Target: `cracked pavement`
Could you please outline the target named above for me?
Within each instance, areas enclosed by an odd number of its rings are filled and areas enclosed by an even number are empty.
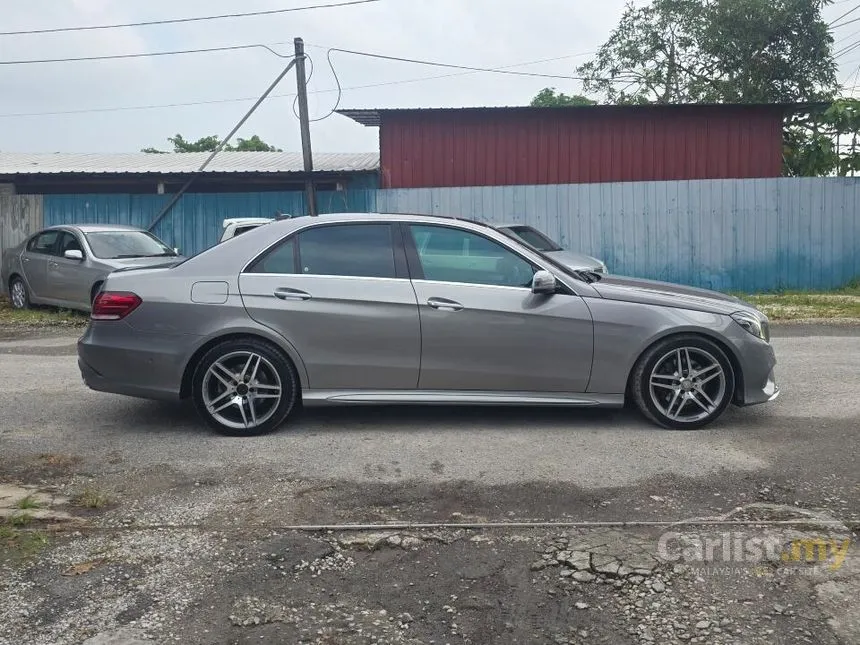
[[[859,468],[857,431],[860,426],[860,329],[812,327],[774,328],[781,398],[768,406],[734,411],[705,431],[683,433],[659,430],[629,411],[417,408],[307,410],[274,436],[235,440],[210,434],[187,407],[99,395],[80,384],[72,337],[45,334],[0,341],[0,444],[0,504],[13,517],[21,497],[32,494],[40,505],[27,529],[38,528],[48,536],[45,544],[24,553],[23,534],[0,534],[0,644],[274,643],[815,643],[842,645],[860,642]],[[444,523],[440,528],[356,531],[287,529],[295,525],[380,523]],[[779,545],[776,559],[749,557],[750,539]],[[85,491],[97,491],[110,501],[95,509],[71,503]],[[507,524],[493,528],[467,528],[485,522]],[[580,524],[526,526],[527,521]],[[711,544],[711,559],[696,559]],[[703,524],[672,524],[695,518]]]

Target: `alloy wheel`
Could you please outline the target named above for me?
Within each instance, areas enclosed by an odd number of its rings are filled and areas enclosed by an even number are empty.
[[[11,293],[10,295],[13,308],[18,309],[22,309],[26,308],[27,297],[24,284],[17,278],[11,285]]]
[[[670,420],[682,423],[694,423],[707,418],[720,409],[727,394],[727,380],[725,372],[719,360],[709,352],[699,347],[680,347],[664,354],[655,364],[649,377],[649,393],[654,406]]]
[[[276,369],[270,361],[260,354],[250,351],[234,351],[219,358],[210,365],[202,379],[202,401],[207,411],[218,423],[235,430],[253,430],[268,421],[276,412],[283,396],[283,390],[280,377]]]

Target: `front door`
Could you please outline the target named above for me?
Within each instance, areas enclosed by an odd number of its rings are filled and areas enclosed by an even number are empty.
[[[49,299],[48,262],[55,258],[54,254],[61,231],[57,230],[49,230],[38,234],[30,240],[21,256],[22,269],[32,297],[39,299]]]
[[[531,281],[537,267],[501,244],[481,235],[451,225],[405,225],[406,244],[415,243],[410,266],[419,306],[422,334],[422,352],[419,388],[423,390],[451,390],[574,393],[585,392],[590,378],[593,349],[592,317],[584,301],[575,294],[536,295],[531,292]]]
[[[76,235],[68,231],[62,231],[55,256],[48,260],[48,287],[50,298],[59,301],[81,305],[89,304],[91,290],[101,273],[91,267],[87,261],[83,247]],[[63,256],[67,250],[78,250],[85,256],[83,260],[68,259]]]
[[[278,332],[293,344],[305,365],[311,390],[374,390],[415,389],[418,381],[420,354],[420,327],[415,293],[408,277],[399,228],[385,222],[316,225],[282,241],[253,263],[239,278],[242,298],[251,317]]]

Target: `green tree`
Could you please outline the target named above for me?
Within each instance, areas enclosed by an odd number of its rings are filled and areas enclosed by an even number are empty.
[[[173,152],[177,153],[194,152],[213,152],[221,143],[220,138],[214,135],[203,137],[195,141],[188,141],[180,133],[167,139],[173,146]],[[238,138],[235,146],[228,144],[222,149],[226,151],[256,151],[281,152],[282,150],[266,143],[256,134],[249,139]],[[155,154],[165,152],[154,148],[144,148],[142,152]]]
[[[555,88],[544,88],[530,101],[530,106],[537,107],[585,106],[596,104],[596,101],[581,95],[568,95],[560,92],[556,93]]]
[[[593,59],[578,68],[586,92],[602,94],[612,103],[758,102],[795,102],[825,100],[834,96],[837,88],[836,69],[832,54],[833,39],[820,11],[832,0],[653,0],[651,4],[641,7],[627,5],[619,23]]]

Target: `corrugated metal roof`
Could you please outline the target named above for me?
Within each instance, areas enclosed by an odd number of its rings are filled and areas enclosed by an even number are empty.
[[[117,173],[140,174],[179,174],[196,172],[211,153],[176,153],[160,154],[138,153],[18,153],[0,152],[0,175],[80,173],[113,174]],[[220,152],[203,172],[208,173],[302,173],[304,168],[302,154],[293,152]],[[314,155],[314,170],[318,172],[354,172],[379,170],[379,153],[319,153]]]
[[[483,106],[461,107],[401,108],[340,109],[335,112],[366,126],[379,127],[382,115],[393,114],[429,115],[440,113],[468,113],[531,112],[552,110],[565,111],[605,112],[660,111],[711,109],[718,107],[724,110],[758,108],[782,109],[785,113],[807,109],[826,107],[829,103],[751,103],[747,104],[735,103],[689,103],[683,104],[604,105],[538,107],[526,106]]]

